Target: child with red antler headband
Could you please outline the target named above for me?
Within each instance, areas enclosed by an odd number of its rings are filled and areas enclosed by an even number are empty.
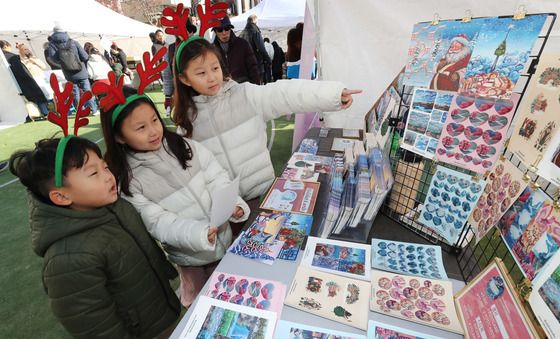
[[[94,83],[93,92],[103,95],[100,102],[102,109],[101,119],[107,150],[105,157],[111,170],[115,175],[121,191],[140,213],[151,235],[161,243],[170,260],[178,265],[181,279],[181,301],[184,306],[190,305],[231,244],[232,234],[228,221],[221,225],[210,225],[211,192],[230,183],[227,172],[222,168],[211,153],[198,143],[184,138],[166,128],[159,113],[150,98],[143,93],[146,86],[160,76],[160,71],[167,62],[159,62],[165,51],[165,46],[151,60],[148,52],[144,53],[144,65],[138,64],[137,69],[141,79],[138,93],[123,91],[122,78],[117,80],[114,74],[109,73],[110,87],[102,83]],[[238,207],[232,212],[230,221],[237,222],[247,220],[250,211],[246,203],[238,196],[237,201]]]
[[[274,178],[274,171],[267,146],[266,122],[292,112],[312,112],[335,111],[347,108],[352,104],[352,95],[362,92],[358,90],[348,90],[339,82],[301,80],[279,81],[262,86],[246,83],[239,84],[228,78],[224,71],[220,54],[212,44],[199,37],[189,37],[183,29],[184,40],[177,49],[174,66],[175,92],[174,96],[175,104],[173,119],[181,134],[200,142],[214,154],[221,165],[227,169],[231,178],[240,176],[240,195],[247,201],[257,198],[267,190]],[[184,11],[174,11],[167,8],[163,10],[162,24],[168,26],[166,32],[181,31],[181,23],[188,14],[188,9]],[[199,5],[197,10],[202,22],[200,35],[204,35],[204,30],[219,24],[215,8],[206,1],[206,11]]]
[[[75,136],[81,126],[87,125],[90,108],[84,109],[84,103],[92,97],[89,91],[80,97],[73,135],[68,133],[68,112],[72,104],[72,83],[68,82],[61,93],[55,75],[51,79],[58,115],[50,111],[48,119],[62,128],[66,137],[40,140],[33,150],[15,152],[10,159],[10,170],[28,190],[28,198],[33,250],[43,258],[42,280],[52,311],[71,336],[78,338],[152,338],[160,335],[169,336],[180,313],[180,304],[168,281],[178,275],[159,247],[149,235],[138,213],[128,201],[119,198],[115,178],[108,168],[97,145],[87,139]]]

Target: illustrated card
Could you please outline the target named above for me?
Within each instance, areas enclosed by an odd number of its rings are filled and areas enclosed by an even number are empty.
[[[426,334],[392,325],[387,324],[377,321],[369,320],[368,325],[368,335],[367,339],[445,339],[443,338],[434,336]]]
[[[303,153],[316,154],[318,150],[318,146],[319,140],[307,138],[302,140],[298,149],[298,153],[299,152]]]
[[[506,134],[511,123],[519,95],[516,93],[511,99],[496,100],[479,97],[455,96],[437,147],[436,159],[440,161],[483,174],[494,166],[502,151],[506,138]]]
[[[348,277],[368,281],[370,280],[371,247],[368,245],[314,237],[308,237],[304,254],[301,265],[315,269]]]
[[[359,139],[360,137],[360,130],[356,129],[343,129],[342,134],[343,138],[352,138]]]
[[[537,319],[542,326],[548,338],[560,338],[560,252],[554,255],[547,265],[539,274],[533,282],[532,287],[532,291],[529,297],[529,303]]]
[[[453,93],[449,92],[436,91],[422,88],[415,88],[413,96],[411,106],[405,128],[404,137],[401,147],[431,159],[435,154],[437,145],[444,126],[453,97]]]
[[[498,258],[489,264],[481,273],[455,296],[455,303],[465,331],[465,338],[535,338],[539,337],[530,322],[517,295],[513,284],[507,275],[507,270]]]
[[[184,329],[178,338],[185,339],[237,338],[273,338],[274,329],[277,318],[276,313],[226,302],[204,296],[201,296],[198,300],[192,313]]]
[[[319,173],[323,173],[327,174],[330,173],[333,163],[333,157],[315,155],[303,153],[295,152],[288,161],[287,167],[294,168],[313,169],[314,172]]]
[[[403,274],[421,276],[427,278],[444,279],[448,279],[443,263],[441,251],[441,247],[438,246],[410,243],[379,239],[372,239],[372,267],[378,269]]]
[[[482,27],[478,36],[459,92],[464,95],[475,97],[484,97],[498,99],[509,99],[516,84],[529,60],[533,46],[541,31],[548,15],[528,15],[522,20],[516,20],[510,17],[502,18],[488,18]]]
[[[337,152],[343,152],[347,148],[353,148],[354,144],[357,140],[353,139],[338,138],[334,137],[333,140],[331,150]]]
[[[275,333],[275,339],[288,339],[286,338],[295,339],[366,339],[366,337],[362,335],[352,333],[337,331],[329,329],[308,325],[301,324],[284,320],[278,321]]]
[[[260,207],[262,209],[300,213],[312,215],[317,198],[320,184],[315,182],[295,181],[280,178],[276,178]]]
[[[284,242],[275,239],[277,233],[269,233],[265,232],[265,228],[270,227],[274,220],[269,220],[265,222],[261,219],[257,218],[247,230],[246,230],[233,242],[228,251],[231,253],[269,265],[272,265],[284,246]]]
[[[524,173],[507,160],[502,161],[500,160],[490,173],[483,193],[477,203],[477,206],[469,217],[469,222],[475,234],[477,242],[481,240],[486,234],[500,219],[503,215],[517,199],[528,184],[523,179]]]
[[[220,272],[214,272],[209,280],[209,287],[203,295],[216,299],[236,304],[274,312],[280,316],[282,309],[286,291],[286,286],[280,282],[267,280]]]
[[[556,135],[560,124],[558,121],[558,112],[560,112],[560,102],[558,98],[560,97],[560,54],[543,54],[539,59],[537,69],[530,83],[521,103],[518,114],[519,116],[511,137],[509,148],[522,162],[528,166],[535,164],[548,148],[554,135]]]
[[[299,266],[285,300],[286,305],[338,322],[361,329],[365,331],[367,328],[368,314],[367,310],[370,293],[370,286],[369,282],[344,277],[311,269],[306,267]]]
[[[261,212],[257,219],[264,218],[269,221],[277,219],[280,223],[280,228],[276,236],[276,239],[284,243],[277,257],[278,259],[294,261],[296,260],[301,247],[305,239],[309,234],[313,223],[313,216],[307,215],[284,212],[274,212],[270,213],[266,212]]]
[[[444,280],[436,280],[390,273],[376,270],[372,270],[372,277],[370,309],[375,312],[382,313],[391,316],[457,333],[464,334],[456,312],[453,299],[452,282]]]
[[[476,181],[469,175],[449,169],[443,166],[437,166],[436,172],[432,179],[427,195],[419,216],[418,221],[427,227],[432,229],[442,236],[449,244],[454,244],[457,240],[463,227],[484,189],[486,182],[481,180]]]
[[[286,167],[282,173],[281,178],[293,181],[300,181],[317,182],[319,178],[319,173],[314,172],[314,165],[310,168],[296,168]]]
[[[557,251],[560,247],[560,211],[554,208],[553,201],[540,189],[533,190],[528,187],[502,218],[499,223],[503,239],[522,271],[529,280],[533,280],[537,274]]]

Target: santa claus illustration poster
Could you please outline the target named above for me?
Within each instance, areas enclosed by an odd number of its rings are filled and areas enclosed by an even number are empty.
[[[486,19],[475,19],[468,23],[463,23],[459,21],[443,21],[434,26],[431,22],[416,24],[413,29],[403,83],[407,85],[452,91],[457,91],[459,87],[459,82],[469,61],[472,49],[472,44]]]
[[[534,44],[548,15],[529,15],[520,21],[512,18],[495,18],[487,20],[480,31],[466,71],[465,78],[459,91],[465,95],[504,99],[510,98],[512,91],[528,61]]]
[[[528,166],[534,165],[538,162],[544,162],[543,156],[546,151],[552,144],[553,138],[560,126],[558,119],[558,112],[560,112],[560,52],[552,54],[544,54],[540,57],[537,69],[530,83],[521,103],[516,125],[513,131],[509,145],[509,149],[525,164]]]

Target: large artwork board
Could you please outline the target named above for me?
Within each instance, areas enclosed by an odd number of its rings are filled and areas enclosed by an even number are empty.
[[[490,338],[494,339],[507,338],[534,338],[538,336],[527,315],[515,291],[515,287],[507,274],[507,270],[499,259],[495,258],[489,265],[455,296],[456,307],[465,331],[465,338]]]
[[[372,270],[371,295],[370,307],[372,311],[453,332],[462,335],[463,331],[456,312],[453,299],[452,282],[445,280],[438,280],[397,274],[375,270]]]
[[[515,111],[516,104],[519,98],[519,94],[515,93],[511,99],[502,99],[498,100],[482,98],[483,97],[455,96],[454,98],[438,144],[435,158],[440,161],[483,174],[494,166],[500,155],[507,137],[506,135]]]
[[[560,124],[558,121],[558,112],[560,112],[560,53],[554,54],[543,54],[539,59],[539,63],[521,103],[517,123],[513,131],[509,145],[509,149],[525,164],[528,166],[535,164],[549,146],[553,136],[557,133]]]
[[[527,182],[523,180],[524,173],[515,166],[509,161],[504,159],[499,161],[488,176],[486,185],[482,194],[477,203],[477,206],[469,217],[469,222],[474,232],[476,239],[478,243],[494,225],[499,221],[502,216],[511,206],[517,199],[527,185]]]
[[[188,322],[179,338],[184,339],[210,339],[218,337],[237,338],[273,338],[274,329],[277,318],[276,313],[243,306],[211,298],[204,296],[199,297],[194,310],[191,314]]]
[[[443,129],[444,123],[447,118],[453,96],[451,92],[436,91],[423,88],[416,88],[414,91],[410,109],[406,123],[403,141],[402,139],[401,147],[431,159],[435,154],[439,139]]]
[[[425,201],[421,210],[418,222],[433,230],[443,237],[450,244],[455,244],[463,227],[484,189],[486,182],[481,180],[475,180],[469,175],[438,165],[429,187]]]
[[[554,255],[554,256],[533,282],[532,291],[529,297],[529,303],[537,319],[543,328],[549,338],[560,338],[560,252]]]
[[[308,237],[304,254],[300,265],[322,271],[362,280],[370,281],[371,247],[368,245],[342,241],[312,237]]]
[[[332,330],[330,329],[307,325],[297,323],[283,320],[278,321],[275,333],[275,339],[347,339],[366,339],[365,336],[356,334]]]
[[[368,315],[367,309],[370,292],[370,286],[369,282],[347,278],[340,276],[315,270],[300,266],[295,275],[293,281],[285,300],[286,305],[366,331],[367,327]]]
[[[440,246],[410,243],[379,239],[371,239],[372,249],[372,267],[378,269],[403,274],[414,275],[428,278],[443,279],[447,279],[447,275],[443,263]]]

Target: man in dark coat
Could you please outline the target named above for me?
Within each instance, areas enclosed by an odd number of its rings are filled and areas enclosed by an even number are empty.
[[[234,27],[227,16],[220,21],[221,25],[213,29],[216,34],[214,43],[220,52],[229,72],[231,76],[236,82],[240,83],[248,81],[255,84],[260,84],[261,80],[259,67],[252,49],[248,42],[236,36],[232,30]]]
[[[285,54],[281,47],[280,47],[276,41],[275,40],[272,44],[272,45],[274,49],[274,56],[272,62],[272,69],[273,81],[281,80],[283,77],[283,65],[285,61]]]
[[[248,17],[247,22],[245,29],[241,32],[240,37],[246,40],[250,45],[255,55],[261,76],[261,79],[264,79],[264,63],[272,64],[269,56],[264,45],[264,41],[262,35],[258,26],[257,25],[257,15],[252,15]]]
[[[86,63],[89,58],[89,56],[79,43],[69,38],[68,34],[58,25],[54,27],[49,46],[47,60],[49,64],[53,63],[62,69],[65,79],[73,83],[74,106],[77,110],[80,97],[80,90],[85,92],[91,90],[89,79],[89,75],[87,70]],[[75,71],[65,70],[61,61],[59,54],[61,49],[65,48],[69,43],[73,52],[79,60],[82,66],[79,71]],[[91,109],[93,115],[97,112],[97,106],[94,97],[87,102],[87,104]]]
[[[48,115],[47,99],[27,68],[22,63],[19,55],[17,55],[11,52],[11,44],[4,40],[0,40],[0,47],[6,58],[12,72],[20,88],[22,93],[28,101],[35,103],[38,107],[40,112],[44,117]],[[27,121],[31,121],[29,117],[27,117]]]

